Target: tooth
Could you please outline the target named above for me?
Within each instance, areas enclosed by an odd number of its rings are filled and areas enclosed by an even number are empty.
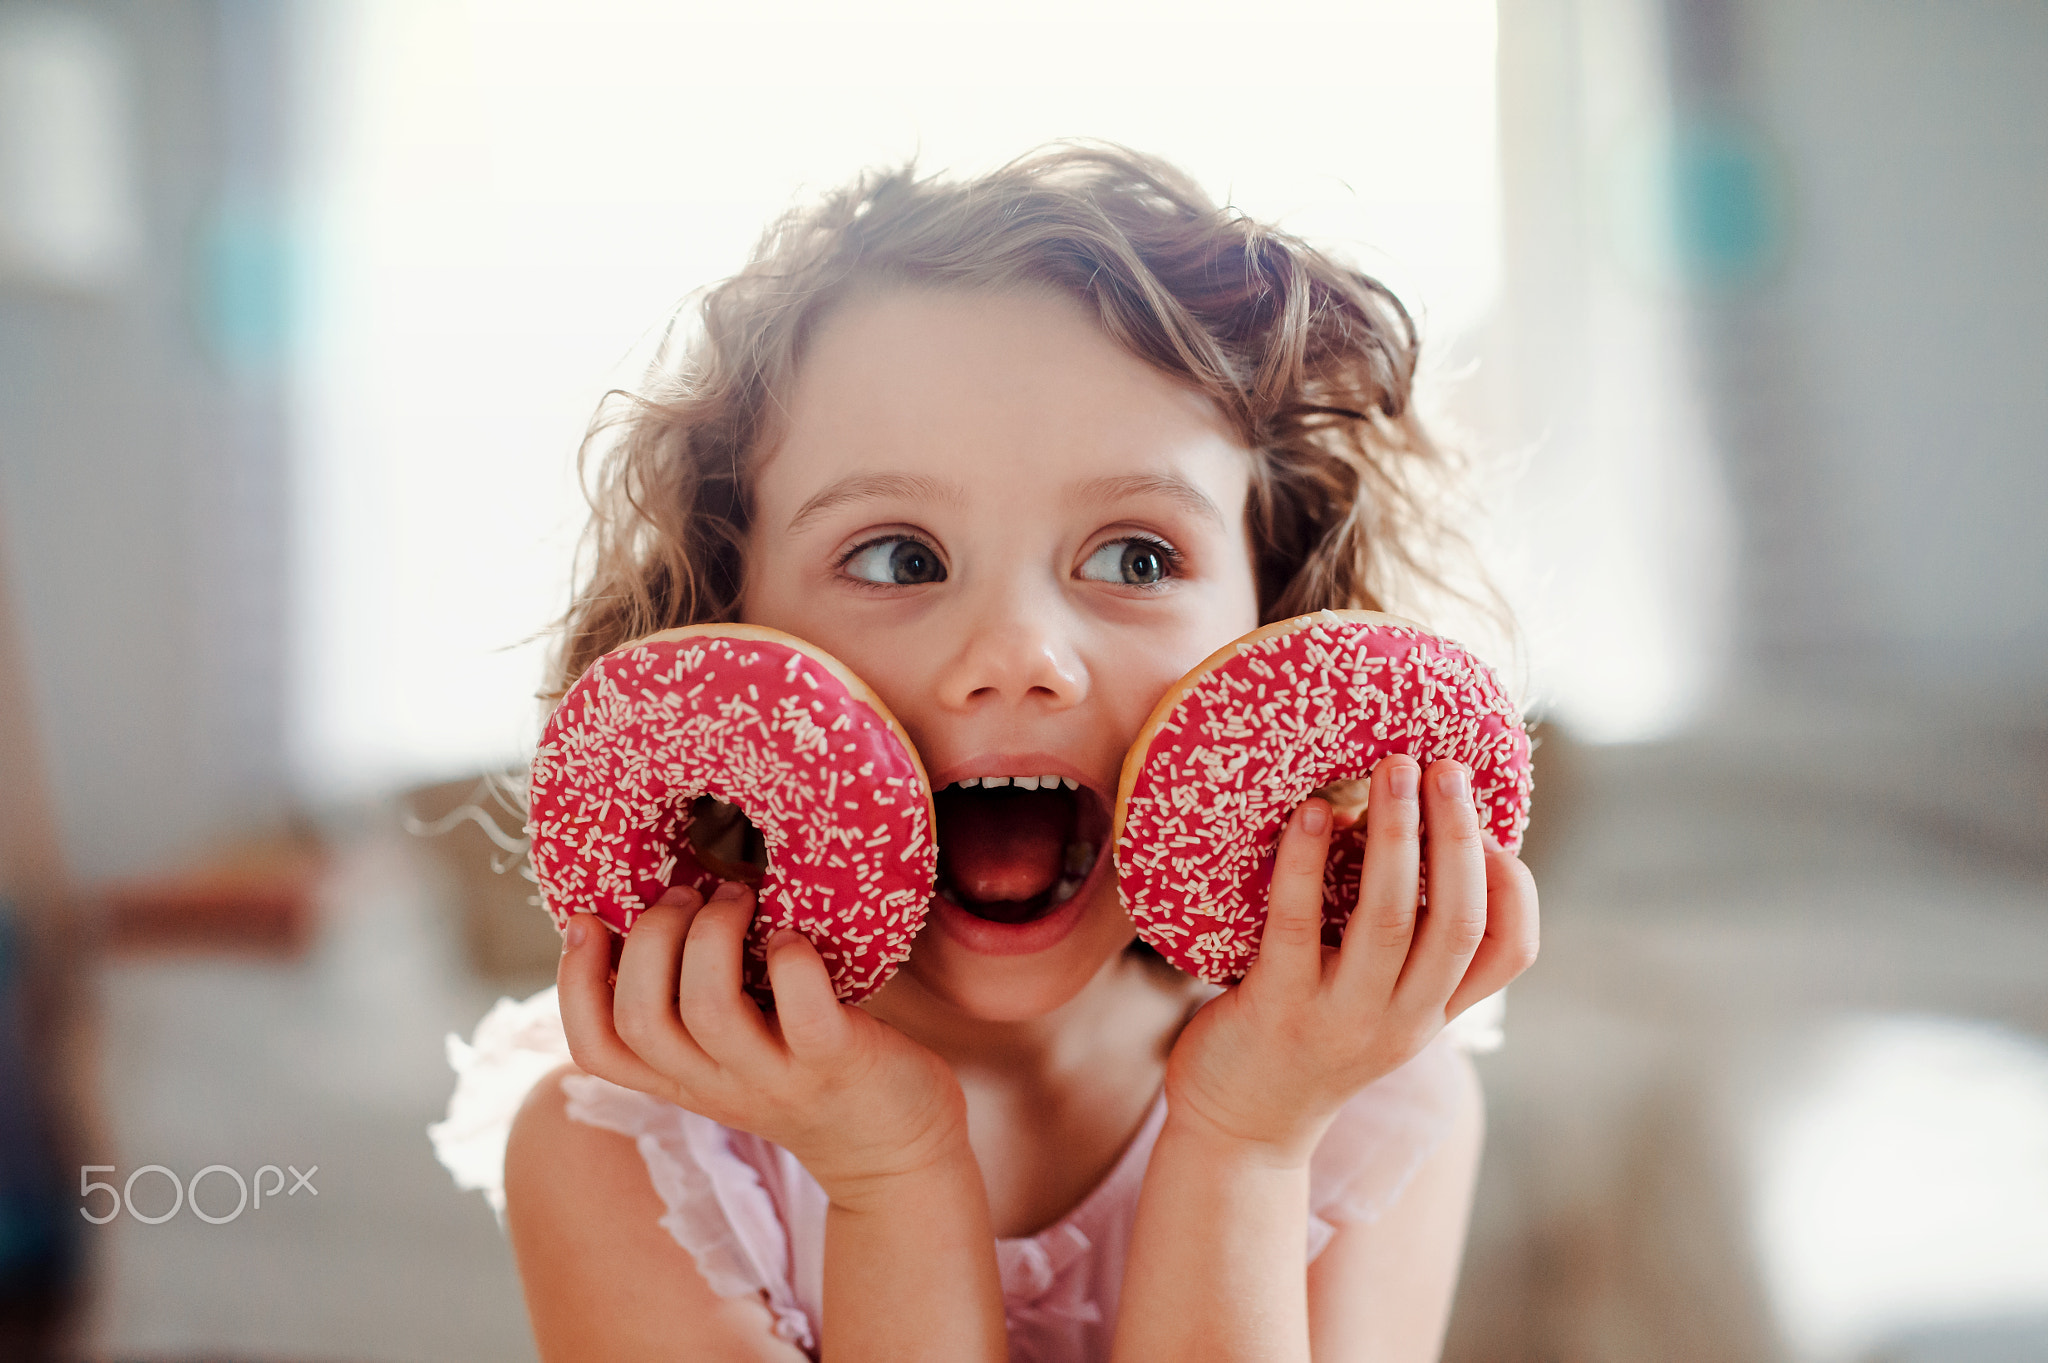
[[[1060,778],[1066,789],[1071,791],[1078,789],[1078,784],[1076,780],[1072,778]]]
[[[981,778],[966,778],[955,783],[959,786],[965,788],[977,788],[981,783]]]
[[[1010,778],[990,776],[981,778],[981,785],[985,788],[1007,787],[1010,783]]]
[[[1040,777],[1040,788],[1050,790],[1058,790],[1061,785],[1061,778],[1056,775],[1049,774]]]
[[[1061,903],[1070,898],[1076,891],[1081,883],[1080,879],[1071,877],[1064,877],[1057,882],[1051,899],[1055,904]]]
[[[1010,779],[1016,787],[1029,790],[1037,790],[1039,786],[1039,778],[1032,776],[1018,776]]]

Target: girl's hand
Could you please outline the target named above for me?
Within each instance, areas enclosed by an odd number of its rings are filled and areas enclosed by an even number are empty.
[[[1259,957],[1241,982],[1214,999],[1193,1018],[1170,1054],[1167,1082],[1170,1113],[1207,1135],[1285,1163],[1305,1163],[1335,1113],[1354,1093],[1412,1058],[1465,1008],[1505,986],[1534,960],[1537,948],[1537,896],[1529,872],[1480,828],[1465,767],[1441,760],[1424,773],[1406,756],[1383,759],[1372,773],[1365,815],[1368,834],[1358,903],[1338,949],[1321,944],[1323,873],[1333,823],[1329,802],[1313,797],[1297,809],[1279,844]],[[1418,914],[1424,816],[1427,820],[1428,910]]]
[[[862,1011],[836,1000],[824,962],[802,934],[784,929],[769,939],[766,965],[777,1011],[767,1016],[742,989],[742,949],[756,904],[750,887],[726,881],[706,900],[689,888],[672,889],[637,919],[621,948],[615,989],[607,986],[609,932],[592,917],[572,918],[558,970],[559,1002],[572,1057],[582,1070],[769,1139],[797,1156],[836,1204],[853,1207],[887,1196],[889,1186],[957,1159],[966,1148],[965,1099],[949,1067],[933,1053]]]

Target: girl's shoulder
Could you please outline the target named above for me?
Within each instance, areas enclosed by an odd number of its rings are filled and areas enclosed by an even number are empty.
[[[1311,1255],[1319,1251],[1340,1224],[1373,1222],[1395,1203],[1431,1156],[1436,1153],[1477,1102],[1478,1081],[1466,1047],[1455,1034],[1446,1032],[1401,1067],[1362,1089],[1339,1113],[1317,1147],[1311,1163]]]
[[[610,1123],[590,1120],[588,1086],[602,1083],[566,1065],[536,1082],[511,1123],[504,1163],[505,1220],[537,1338],[544,1343],[573,1341],[591,1357],[797,1358],[813,1341],[810,1323],[784,1289],[780,1300],[741,1255],[726,1224],[727,1211],[698,1216],[694,1239],[679,1232],[677,1200],[645,1144]],[[671,1181],[698,1168],[669,1161]]]

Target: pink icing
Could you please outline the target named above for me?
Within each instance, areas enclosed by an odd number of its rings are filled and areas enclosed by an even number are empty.
[[[1240,979],[1256,957],[1278,836],[1291,811],[1312,792],[1332,782],[1366,778],[1382,756],[1403,752],[1425,764],[1449,757],[1469,766],[1483,823],[1509,851],[1518,847],[1528,819],[1532,782],[1528,733],[1492,671],[1456,644],[1410,626],[1322,612],[1253,634],[1210,664],[1177,700],[1143,752],[1126,796],[1116,854],[1120,893],[1141,937],[1179,967],[1214,984]],[[1325,940],[1335,945],[1357,899],[1364,840],[1364,827],[1336,834],[1325,873]]]
[[[768,853],[745,962],[748,987],[765,1001],[764,943],[774,929],[792,926],[819,948],[840,998],[855,1003],[881,986],[908,955],[933,892],[937,862],[930,789],[917,760],[888,719],[794,641],[721,635],[711,626],[635,643],[599,659],[569,691],[547,722],[532,768],[528,832],[544,905],[560,928],[575,912],[591,912],[622,935],[666,889],[681,884],[708,891],[717,879],[692,856],[686,836],[692,801],[706,795],[738,806],[760,832]]]

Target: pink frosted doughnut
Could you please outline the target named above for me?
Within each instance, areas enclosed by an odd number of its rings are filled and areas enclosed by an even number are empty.
[[[766,1001],[765,940],[775,928],[795,927],[820,950],[840,998],[855,1003],[881,986],[909,954],[935,888],[936,853],[930,783],[906,735],[877,696],[839,662],[797,638],[762,627],[722,624],[664,630],[603,656],[571,687],[548,720],[531,769],[528,836],[544,904],[560,928],[577,912],[592,912],[621,935],[667,888],[686,884],[707,894],[720,878],[695,855],[687,836],[694,801],[705,795],[738,807],[758,831],[767,851],[746,958],[747,988]]]
[[[1240,979],[1257,955],[1277,841],[1288,815],[1310,794],[1335,782],[1363,780],[1387,754],[1408,754],[1423,763],[1452,758],[1469,766],[1483,822],[1506,849],[1518,848],[1528,817],[1532,784],[1529,735],[1491,670],[1455,644],[1396,617],[1361,611],[1321,611],[1263,627],[1219,651],[1170,689],[1139,733],[1122,768],[1113,837],[1121,899],[1144,940],[1186,972],[1219,985]],[[1335,945],[1356,901],[1364,843],[1363,825],[1336,834],[1325,873],[1325,941]]]

